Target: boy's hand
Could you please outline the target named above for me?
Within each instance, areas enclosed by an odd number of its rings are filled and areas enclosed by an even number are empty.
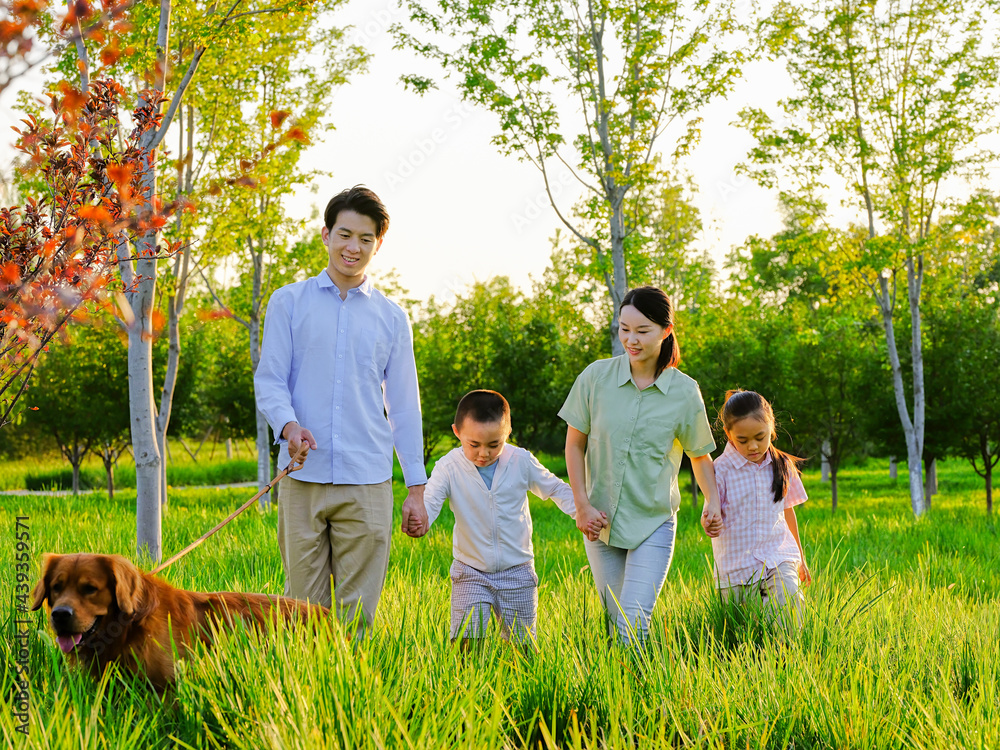
[[[429,528],[427,512],[423,500],[425,485],[413,485],[408,488],[408,495],[402,507],[402,531],[412,537],[419,537],[424,535]]]
[[[598,510],[588,503],[585,507],[578,507],[576,514],[576,522],[578,530],[590,541],[596,541],[601,531],[608,523],[606,514]]]
[[[807,586],[812,583],[813,578],[809,569],[804,561],[798,564],[798,576],[803,585]]]
[[[709,537],[714,538],[718,537],[722,533],[723,527],[723,522],[720,508],[718,506],[706,504],[701,517],[701,523],[705,532]]]

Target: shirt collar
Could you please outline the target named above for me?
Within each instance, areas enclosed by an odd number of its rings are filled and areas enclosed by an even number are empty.
[[[468,474],[478,474],[479,468],[474,462],[466,458],[461,445],[454,449],[458,454],[460,460],[460,464]],[[510,444],[506,444],[497,461],[492,465],[496,467],[496,472],[494,475],[494,483],[500,471],[508,462],[513,452]],[[485,469],[490,467],[481,467]]]
[[[752,465],[755,468],[762,468],[771,463],[771,452],[769,450],[760,464],[753,464],[740,453],[736,448],[733,443],[727,441],[724,451],[724,455],[729,455],[731,460],[737,468],[743,468],[748,465]]]
[[[355,292],[363,294],[367,297],[371,297],[374,286],[370,276],[366,275],[361,285],[353,289],[348,290],[348,294]],[[316,277],[320,288],[331,287],[340,291],[336,286],[324,267]]]
[[[619,361],[616,382],[617,386],[621,387],[632,380],[631,372],[627,353],[618,356]],[[654,381],[653,384],[661,393],[666,394],[675,368],[671,367],[666,367]]]

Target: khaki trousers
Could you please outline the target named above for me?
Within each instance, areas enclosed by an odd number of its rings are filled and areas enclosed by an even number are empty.
[[[386,576],[390,549],[393,502],[391,480],[371,485],[339,485],[304,482],[288,477],[280,485],[278,507],[278,542],[285,574],[285,595],[330,607],[333,598],[336,602],[336,614],[347,623],[358,619],[359,630],[372,625]]]

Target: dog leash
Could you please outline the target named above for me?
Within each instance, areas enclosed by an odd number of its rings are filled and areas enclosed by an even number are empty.
[[[269,492],[279,481],[290,473],[302,468],[309,450],[308,443],[303,442],[297,454],[291,460],[287,467],[278,474],[263,488],[256,493],[252,498],[209,531],[175,555],[152,570],[150,574],[157,574],[173,563],[193,550],[203,542],[225,526],[250,507],[263,495]]]

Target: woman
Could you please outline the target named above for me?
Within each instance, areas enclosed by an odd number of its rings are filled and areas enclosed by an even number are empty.
[[[607,525],[597,539],[588,536],[585,545],[595,583],[621,642],[644,641],[650,615],[670,565],[676,531],[676,513],[681,501],[677,482],[682,449],[690,456],[696,478],[706,498],[702,522],[710,536],[717,536],[723,525],[710,453],[716,447],[697,382],[676,369],[679,355],[670,300],[664,292],[651,286],[628,291],[620,308],[619,335],[625,354],[592,363],[579,375],[559,414],[568,424],[566,447],[567,468],[574,495],[577,525],[585,533],[591,521],[606,515]]]

